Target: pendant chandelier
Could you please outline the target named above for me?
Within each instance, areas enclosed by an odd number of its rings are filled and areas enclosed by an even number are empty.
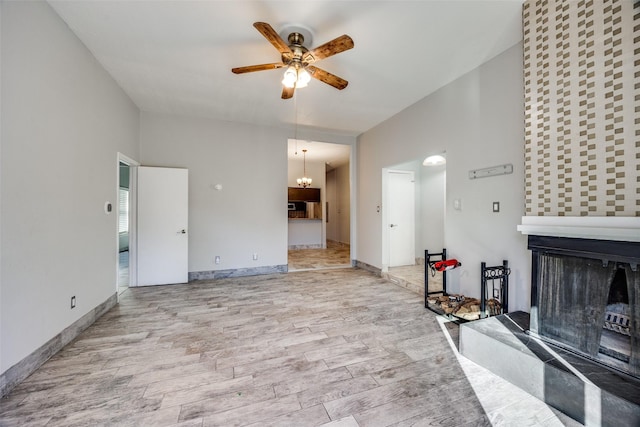
[[[303,148],[303,176],[302,178],[298,178],[297,181],[298,185],[304,188],[305,188],[311,185],[312,181],[312,179],[307,177],[306,174],[306,154],[307,150]]]

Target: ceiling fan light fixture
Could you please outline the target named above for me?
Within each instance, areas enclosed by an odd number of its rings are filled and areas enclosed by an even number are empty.
[[[285,71],[283,77],[282,83],[285,87],[290,88],[302,88],[307,86],[311,79],[311,75],[309,73],[305,68],[298,65],[289,65]]]
[[[291,66],[287,67],[283,76],[282,84],[286,87],[289,88],[294,88],[298,79],[298,75],[297,71],[295,67],[291,65]]]
[[[311,77],[308,71],[304,68],[299,68],[298,71],[298,75],[296,85],[297,89],[298,88],[306,87],[310,81]]]
[[[446,163],[446,160],[444,156],[440,155],[433,155],[428,157],[423,161],[423,165],[426,166],[434,166],[441,165]]]

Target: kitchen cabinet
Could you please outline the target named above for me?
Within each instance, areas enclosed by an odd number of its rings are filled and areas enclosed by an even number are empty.
[[[288,187],[288,215],[289,219],[322,219],[322,206],[320,202],[320,188],[304,188]]]
[[[321,202],[320,193],[320,188],[306,188],[288,187],[288,202],[296,202],[300,201],[309,202]]]

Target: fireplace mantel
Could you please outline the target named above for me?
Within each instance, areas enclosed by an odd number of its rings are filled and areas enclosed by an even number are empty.
[[[517,226],[517,230],[526,235],[532,235],[591,239],[621,241],[640,242],[640,217],[591,217],[543,216],[523,216],[521,224]]]

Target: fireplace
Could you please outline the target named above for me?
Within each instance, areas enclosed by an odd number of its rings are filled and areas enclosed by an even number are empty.
[[[532,252],[531,333],[554,344],[616,370],[640,379],[640,269],[640,242],[533,235],[528,235],[528,247]]]
[[[460,325],[460,350],[461,354],[585,425],[600,425],[604,427],[626,425],[640,426],[640,333],[640,218],[593,218],[525,217],[517,229],[527,235],[532,257],[531,313],[517,311]]]

